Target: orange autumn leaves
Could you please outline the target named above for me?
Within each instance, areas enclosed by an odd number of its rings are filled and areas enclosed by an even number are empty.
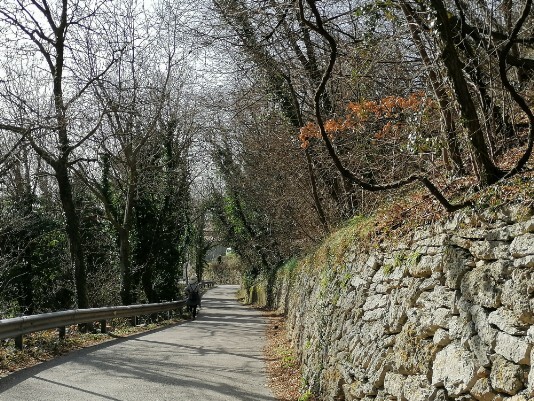
[[[348,103],[347,114],[344,118],[333,118],[325,121],[324,127],[327,134],[332,140],[337,134],[352,133],[362,130],[373,133],[375,139],[383,139],[389,137],[398,137],[406,126],[411,124],[428,109],[433,107],[433,101],[423,92],[415,92],[406,97],[388,96],[377,101],[368,100]],[[303,148],[308,147],[312,138],[320,139],[321,135],[318,124],[309,122],[300,129],[299,139]]]

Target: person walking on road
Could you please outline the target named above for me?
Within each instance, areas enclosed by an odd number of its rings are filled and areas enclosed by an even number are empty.
[[[189,312],[192,318],[195,319],[197,314],[197,307],[200,307],[201,302],[200,289],[199,283],[198,283],[196,278],[194,277],[190,279],[185,291],[187,298],[186,304]]]

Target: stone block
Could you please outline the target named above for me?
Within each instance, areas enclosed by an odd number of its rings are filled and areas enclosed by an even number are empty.
[[[496,356],[494,359],[490,375],[491,386],[497,391],[511,395],[517,394],[520,390],[524,388],[523,381],[522,383],[523,372],[520,366],[514,364],[508,361],[504,358],[500,356]]]
[[[494,230],[485,231],[484,234],[483,238],[487,241],[512,241],[514,236],[512,236],[510,230],[510,226],[505,226],[505,227],[493,229]]]
[[[475,258],[486,260],[508,259],[510,257],[509,244],[503,241],[473,241],[470,245],[469,250]]]
[[[365,264],[366,269],[377,270],[381,264],[382,262],[382,257],[380,257],[377,255],[370,255],[366,261]]]
[[[406,280],[407,287],[394,290],[390,295],[388,299],[388,305],[384,319],[385,328],[388,333],[397,333],[401,331],[402,327],[407,320],[407,311],[412,308],[419,294],[418,282],[417,278],[412,280]]]
[[[419,260],[409,264],[409,272],[411,276],[423,278],[424,277],[430,277],[433,271],[442,271],[442,258],[440,254],[432,256],[428,255],[422,255]]]
[[[460,213],[456,213],[452,215],[452,217],[443,223],[443,229],[448,232],[452,232],[457,231],[460,227],[461,226],[460,222],[462,218],[462,216],[460,216]]]
[[[367,372],[369,378],[369,382],[375,389],[382,388],[384,384],[385,376],[391,369],[390,363],[386,360],[385,356],[388,351],[384,351],[374,359],[371,363]]]
[[[451,244],[452,245],[465,249],[469,249],[470,245],[471,247],[472,240],[467,238],[462,237],[458,235],[452,235],[450,240]]]
[[[522,235],[515,238],[512,242],[510,246],[510,251],[511,255],[515,257],[515,258],[524,257],[528,255],[534,255],[534,233],[527,233]]]
[[[391,347],[395,344],[396,340],[396,336],[394,335],[387,335],[382,338],[381,339],[383,348],[387,348]]]
[[[439,307],[449,308],[447,309],[453,310],[455,305],[455,292],[447,289],[447,287],[439,285],[433,288],[433,291],[428,291],[422,292],[416,302],[416,305],[425,308],[429,309],[433,309]]]
[[[341,362],[341,363],[337,365],[340,373],[345,383],[352,383],[354,376],[355,378],[353,366],[350,363],[346,362]]]
[[[354,309],[355,308],[362,306],[361,305],[357,300],[359,293],[356,291],[351,289],[349,291],[339,298],[337,305],[337,306],[341,311],[345,313],[350,311]]]
[[[525,233],[529,232],[529,226],[528,222],[520,222],[522,223],[517,223],[488,231],[485,235],[485,240],[508,241],[512,241],[516,237],[520,236]]]
[[[362,344],[372,344],[373,347],[378,347],[378,340],[384,336],[384,327],[382,321],[372,321],[370,322],[366,322],[362,328],[361,332],[361,336],[360,336]]]
[[[519,268],[530,268],[534,267],[534,255],[527,255],[527,256],[520,258],[518,258],[514,259],[513,263],[514,267]]]
[[[498,308],[501,304],[501,294],[500,285],[497,284],[501,278],[501,274],[502,270],[499,264],[492,264],[477,267],[466,273],[461,283],[461,288],[462,296],[475,303],[488,308]]]
[[[372,282],[375,283],[384,283],[386,280],[386,274],[384,270],[386,269],[382,268],[379,268],[381,269],[376,270],[372,278]]]
[[[452,316],[449,320],[448,324],[449,334],[450,338],[457,341],[460,344],[466,346],[468,341],[475,333],[475,327],[473,322],[465,316]]]
[[[455,234],[460,237],[473,240],[480,240],[485,239],[487,234],[487,230],[485,230],[478,228],[468,227],[470,228],[466,228],[460,229],[455,231]]]
[[[534,270],[530,269],[515,269],[512,273],[510,279],[506,281],[502,287],[502,303],[514,312],[515,316],[520,320],[520,323],[529,325],[534,324],[534,317],[531,302],[534,298]]]
[[[513,335],[526,335],[526,330],[519,327],[516,325],[519,323],[514,313],[510,310],[502,307],[492,312],[488,316],[488,322],[498,327],[502,331],[508,334]]]
[[[390,372],[386,372],[384,380],[384,389],[386,393],[391,395],[395,397],[399,400],[403,400],[403,388],[405,381],[406,376],[396,373]]]
[[[346,306],[351,306],[350,308],[352,311],[353,318],[358,319],[358,313],[363,314],[363,309],[362,307],[366,300],[368,295],[367,291],[352,291],[351,294],[351,302],[350,304],[343,302],[340,307],[344,310]]]
[[[405,375],[428,374],[431,367],[431,362],[438,348],[431,340],[424,339],[418,336],[418,328],[413,324],[408,322],[403,326],[402,330],[398,335],[392,352],[387,356],[392,364],[392,371]]]
[[[357,290],[355,291],[359,291],[367,289],[369,287],[369,283],[365,280],[358,276],[354,276],[351,280],[349,284]]]
[[[533,211],[532,206],[527,206],[523,204],[518,204],[516,205],[512,205],[508,208],[506,208],[509,214],[512,221],[524,221],[528,220],[532,215],[533,217]]]
[[[491,362],[489,356],[491,350],[481,339],[477,334],[468,340],[469,347],[470,349],[476,357],[480,365],[486,367],[490,366]]]
[[[528,396],[532,397],[534,400],[534,365],[532,362],[530,368],[528,375],[528,384],[526,392]],[[531,351],[531,361],[534,360],[534,347]]]
[[[444,248],[437,246],[430,246],[416,245],[414,251],[422,255],[429,255],[431,256],[439,254],[442,250]]]
[[[365,311],[362,317],[362,320],[366,322],[380,320],[385,316],[386,311],[384,308],[381,308],[377,309]]]
[[[354,395],[354,389],[357,385],[357,383],[351,382],[342,385],[344,400],[356,400],[355,396]]]
[[[437,387],[444,386],[450,397],[456,397],[469,392],[477,380],[477,372],[480,367],[477,361],[469,351],[459,345],[452,343],[447,346],[436,354],[432,369],[432,385]]]
[[[534,233],[534,216],[528,220],[517,223],[510,226],[512,232],[513,237],[517,237],[522,234],[530,233]]]
[[[324,395],[329,399],[333,400],[338,399],[342,394],[342,384],[345,382],[339,368],[335,367],[329,367],[322,370],[320,377],[321,386],[321,390]]]
[[[443,257],[443,272],[445,275],[445,285],[452,289],[459,289],[461,280],[467,271],[471,269],[469,265],[467,264],[470,259],[470,255],[464,249],[454,246],[448,246],[445,251]]]
[[[436,287],[442,284],[440,282],[438,278],[430,277],[432,278],[427,278],[421,281],[420,282],[418,286],[419,291],[427,291],[432,290]]]
[[[489,378],[480,378],[474,385],[470,392],[470,393],[476,400],[481,401],[494,401],[496,394],[491,386]]]
[[[347,386],[343,386],[344,393],[350,396],[346,398],[350,400],[357,399],[369,399],[365,396],[375,395],[377,391],[373,387],[370,383],[363,381],[356,381]]]
[[[373,294],[375,295],[369,295],[366,300],[363,306],[363,311],[368,311],[380,308],[384,308],[386,305],[388,301],[388,297],[385,295],[377,294]]]
[[[390,273],[387,273],[387,269],[381,269],[386,271],[384,278],[384,282],[390,283],[395,282],[393,286],[398,286],[398,282],[408,275],[408,266],[405,264],[397,265],[396,266],[394,261],[392,266],[393,266],[389,272]]]
[[[435,393],[435,389],[431,386],[429,381],[425,375],[412,375],[406,377],[404,383],[402,390],[405,399],[411,401],[427,401],[432,399]]]
[[[418,241],[417,240],[418,245],[426,246],[439,247],[444,246],[449,244],[449,241],[450,235],[446,233],[444,233],[440,234],[434,235],[428,238]]]
[[[530,364],[530,353],[532,348],[532,344],[526,341],[526,337],[516,337],[503,332],[498,332],[496,337],[495,352],[505,358],[518,364]]]
[[[420,229],[415,232],[414,233],[413,237],[413,241],[418,242],[420,242],[429,238],[432,236],[432,232],[428,229]]]
[[[443,347],[449,344],[451,341],[448,330],[443,329],[439,327],[434,334],[433,339],[433,343],[437,345],[438,346]]]
[[[438,328],[447,328],[449,324],[449,321],[452,316],[450,310],[446,308],[437,308],[435,309],[412,309],[408,315],[408,320],[414,323],[417,328],[417,333],[421,338],[432,337]]]
[[[521,394],[518,394],[507,398],[506,401],[533,401],[531,397],[529,396]]]

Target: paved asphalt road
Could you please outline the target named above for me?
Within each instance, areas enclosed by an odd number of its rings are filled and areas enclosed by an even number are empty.
[[[82,350],[13,374],[0,380],[0,401],[67,401],[94,400],[125,401],[221,401],[225,400],[272,401],[276,400],[266,385],[265,364],[262,351],[265,339],[266,322],[257,311],[241,306],[234,299],[236,286],[218,286],[204,295],[202,306],[198,319],[154,332],[116,340]]]

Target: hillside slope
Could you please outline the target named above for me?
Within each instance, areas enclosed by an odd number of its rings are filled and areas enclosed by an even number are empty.
[[[491,207],[479,212],[469,209],[458,212],[442,221],[403,231],[401,236],[388,238],[372,235],[378,223],[356,218],[343,229],[334,234],[312,254],[280,271],[275,286],[275,306],[286,315],[292,341],[302,363],[303,382],[322,400],[495,400],[508,399],[518,401],[534,398],[534,371],[531,364],[534,340],[534,211],[528,192],[521,202]]]

